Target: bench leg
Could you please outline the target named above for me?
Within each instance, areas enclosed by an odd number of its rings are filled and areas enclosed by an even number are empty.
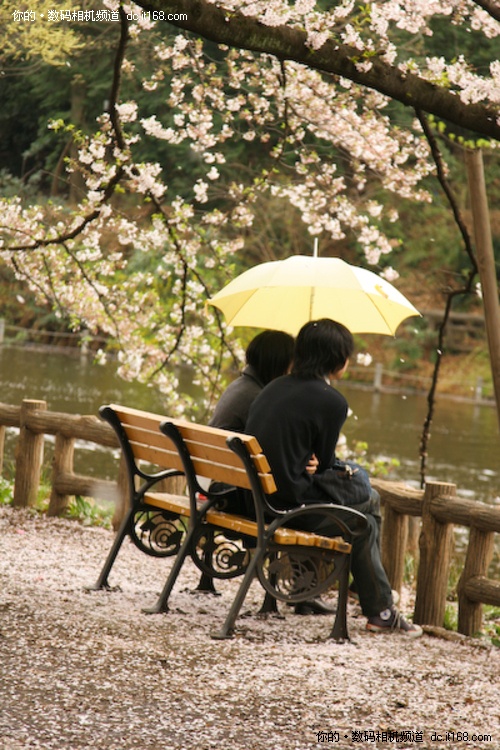
[[[89,591],[96,591],[102,589],[109,589],[108,577],[123,542],[128,533],[129,523],[133,512],[131,509],[125,516],[116,534],[112,545],[97,581],[94,585],[86,588]]]
[[[223,625],[219,631],[214,631],[210,633],[211,639],[220,640],[231,638],[233,633],[234,624],[248,592],[248,590],[256,574],[257,565],[263,555],[263,550],[256,549],[250,561],[229,612]]]
[[[279,613],[279,611],[276,598],[266,591],[264,599],[260,609],[259,608],[258,614],[263,615]]]
[[[264,599],[258,614],[262,615],[275,614],[279,614],[279,611],[276,598],[271,595],[268,591],[266,591]],[[274,586],[276,582],[276,574],[270,574],[270,583]]]
[[[350,640],[348,632],[347,619],[347,611],[348,591],[350,571],[350,559],[349,555],[343,564],[343,569],[339,577],[339,589],[337,605],[337,610],[333,626],[331,631],[329,637],[339,643],[343,643],[347,640]]]
[[[198,592],[210,594],[217,596],[220,596],[220,592],[215,589],[213,578],[206,573],[202,573],[197,587],[194,590],[194,592]]]
[[[177,579],[189,551],[194,531],[194,529],[190,529],[187,534],[176,556],[169,575],[162,591],[155,605],[149,608],[144,608],[142,611],[147,614],[155,614],[168,612],[168,600],[174,585]]]

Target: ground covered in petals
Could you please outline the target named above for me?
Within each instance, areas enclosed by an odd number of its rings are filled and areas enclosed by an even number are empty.
[[[238,582],[219,582],[220,597],[192,593],[199,575],[190,562],[173,591],[169,614],[145,615],[141,609],[155,603],[171,561],[148,558],[127,541],[118,558],[110,580],[119,590],[87,593],[84,588],[94,582],[112,541],[112,531],[8,508],[0,508],[0,750],[304,750],[323,747],[346,749],[384,748],[441,750],[451,748],[500,749],[500,649],[473,639],[446,640],[427,633],[418,640],[368,634],[356,605],[350,603],[349,622],[351,642],[340,645],[328,640],[332,617],[298,616],[281,604],[282,618],[259,619],[256,615],[264,594],[257,582],[252,586],[233,640],[213,641],[208,634],[221,623]]]

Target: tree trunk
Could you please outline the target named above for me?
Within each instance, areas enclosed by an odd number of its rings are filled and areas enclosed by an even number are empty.
[[[476,255],[482,290],[486,330],[497,410],[497,416],[500,425],[500,312],[495,263],[484,175],[482,153],[480,149],[466,151],[466,160],[476,251]]]
[[[78,74],[73,77],[71,85],[71,120],[78,130],[83,127],[85,119],[84,115],[87,87],[83,76]],[[73,206],[80,202],[86,193],[85,181],[80,171],[75,169],[69,174],[69,201]],[[70,150],[70,156],[72,160],[77,161],[78,157],[79,144],[72,139]]]

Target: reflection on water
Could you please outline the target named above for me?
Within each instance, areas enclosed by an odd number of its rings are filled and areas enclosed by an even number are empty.
[[[97,414],[100,406],[106,403],[120,403],[129,404],[141,409],[162,412],[162,398],[155,389],[144,385],[127,383],[116,375],[116,364],[97,365],[89,358],[81,357],[76,353],[63,353],[38,349],[0,346],[0,402],[19,406],[23,399],[46,400],[48,410],[72,414]],[[79,442],[75,454],[75,472],[105,478],[116,478],[117,454],[99,446]],[[8,431],[6,442],[6,462],[13,459],[13,449],[16,437],[15,431]],[[46,442],[46,459],[50,460],[54,439],[47,435]]]
[[[4,346],[0,348],[0,401],[18,406],[24,398],[46,400],[48,410],[84,414],[96,414],[100,405],[110,402],[132,404],[138,408],[163,412],[162,397],[153,389],[143,385],[127,383],[119,378],[112,363],[103,366],[66,354]],[[500,502],[499,451],[500,441],[495,408],[438,398],[428,451],[427,478],[456,483],[459,495],[489,502]],[[384,456],[399,459],[401,466],[391,475],[396,479],[403,479],[418,487],[420,483],[419,443],[427,406],[425,397],[373,393],[357,389],[345,382],[338,387],[345,393],[353,413],[346,423],[345,432],[348,441],[361,440],[368,443],[370,457]],[[76,471],[87,474],[113,476],[116,462],[107,451],[91,446],[82,454],[78,446]]]
[[[44,350],[0,346],[0,370],[1,402],[19,405],[24,398],[46,400],[49,411],[58,411],[76,414],[96,414],[102,403],[132,403],[139,408],[150,410],[161,410],[161,398],[155,389],[142,385],[128,383],[117,377],[115,364],[96,365],[91,358],[80,357],[76,354],[67,354]]]

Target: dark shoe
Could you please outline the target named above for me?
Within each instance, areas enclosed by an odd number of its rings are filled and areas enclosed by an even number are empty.
[[[302,602],[295,605],[294,610],[295,614],[302,615],[330,615],[336,613],[336,608],[328,605],[320,598],[313,599]]]
[[[375,633],[398,633],[406,636],[412,638],[420,637],[423,633],[422,628],[415,624],[411,623],[406,620],[395,606],[383,611],[377,616],[368,618],[366,629]]]

